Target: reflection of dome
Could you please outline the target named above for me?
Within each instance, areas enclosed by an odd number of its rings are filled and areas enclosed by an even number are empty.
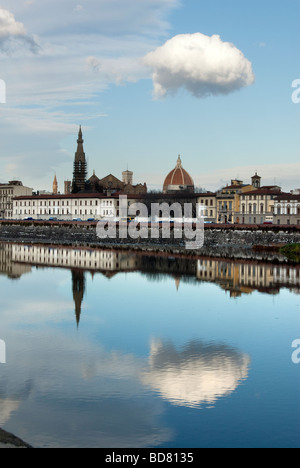
[[[149,360],[149,367],[142,375],[142,382],[161,394],[163,398],[178,406],[194,407],[203,404],[214,404],[218,398],[231,394],[237,388],[241,381],[248,377],[249,357],[228,346],[215,344],[205,344],[198,342],[189,343],[186,347],[179,351],[170,344],[164,344],[160,342],[152,342]]]
[[[188,173],[182,166],[182,162],[180,156],[178,158],[176,167],[170,172],[166,178],[163,187],[164,194],[165,193],[177,191],[183,191],[194,192],[194,183],[192,177]]]

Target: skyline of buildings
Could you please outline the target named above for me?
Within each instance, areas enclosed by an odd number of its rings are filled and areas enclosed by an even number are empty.
[[[64,181],[65,194],[61,194],[58,190],[58,181],[55,173],[53,184],[53,192],[44,191],[33,193],[32,189],[23,186],[21,182],[13,181],[7,185],[0,185],[0,216],[5,219],[23,219],[28,218],[49,220],[99,220],[106,217],[111,218],[120,218],[119,195],[126,195],[128,199],[128,206],[138,202],[166,202],[170,205],[180,198],[182,203],[190,202],[195,206],[196,202],[204,207],[203,214],[205,222],[225,224],[275,224],[300,225],[300,188],[285,194],[278,185],[262,186],[262,179],[256,172],[248,184],[238,179],[232,179],[230,184],[215,192],[197,192],[192,176],[183,168],[182,159],[179,155],[174,169],[166,175],[163,185],[159,192],[148,194],[147,183],[133,185],[133,172],[128,170],[122,172],[122,181],[111,174],[99,180],[94,171],[92,176],[88,179],[88,170],[86,156],[84,150],[82,129],[80,125],[78,134],[77,145],[74,160],[72,181],[68,180]]]

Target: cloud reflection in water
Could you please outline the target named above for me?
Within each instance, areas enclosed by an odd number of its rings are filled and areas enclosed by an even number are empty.
[[[250,357],[229,346],[211,343],[207,344],[197,341],[191,342],[178,351],[171,343],[164,343],[160,341],[152,341],[148,367],[141,375],[142,382],[156,391],[165,399],[177,406],[195,407],[215,403],[219,398],[230,395],[248,376]]]

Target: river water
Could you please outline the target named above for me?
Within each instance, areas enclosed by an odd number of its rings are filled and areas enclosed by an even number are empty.
[[[0,248],[0,339],[2,359],[0,366],[0,427],[15,434],[35,447],[175,448],[230,447],[300,447],[300,350],[296,340],[300,340],[300,268],[293,265],[237,261],[208,258],[188,259],[166,256],[162,257],[122,252],[10,244],[2,244]]]

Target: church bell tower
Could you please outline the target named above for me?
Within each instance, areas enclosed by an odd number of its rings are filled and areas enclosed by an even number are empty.
[[[72,189],[72,193],[76,193],[84,191],[86,187],[87,168],[87,164],[85,154],[83,147],[84,139],[83,141],[81,125],[80,126],[77,143],[77,150],[75,154],[74,167],[73,176]]]

